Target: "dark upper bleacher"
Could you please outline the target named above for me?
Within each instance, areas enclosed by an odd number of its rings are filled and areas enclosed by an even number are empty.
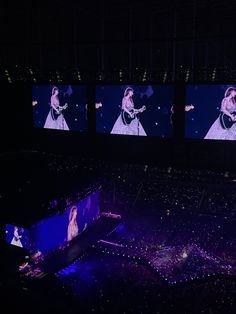
[[[78,200],[85,194],[98,186],[103,185],[103,198],[105,210],[111,210],[113,205],[115,209],[121,208],[125,211],[137,210],[142,207],[146,213],[147,209],[161,210],[190,211],[213,215],[235,217],[236,192],[235,194],[236,175],[232,172],[192,169],[178,169],[174,167],[160,167],[152,165],[119,163],[89,158],[34,151],[25,151],[18,153],[6,153],[0,155],[0,200],[1,212],[0,221],[15,224],[24,225],[55,212],[64,210],[68,201]]]
[[[72,202],[84,197],[88,193],[99,187],[99,184],[93,171],[82,163],[73,163],[69,158],[44,152],[30,151],[15,152],[4,153],[0,155],[0,204],[1,210],[0,221],[4,223],[9,223],[26,227],[35,222],[56,212],[64,211],[66,207]]]

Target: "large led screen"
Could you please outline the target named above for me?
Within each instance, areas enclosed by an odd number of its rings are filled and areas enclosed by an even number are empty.
[[[202,84],[200,85],[187,85],[186,90],[186,108],[191,106],[191,110],[186,110],[185,115],[185,138],[216,140],[236,140],[236,102],[235,98],[236,94],[236,85],[212,84]]]
[[[28,228],[24,228],[7,224],[6,227],[6,239],[8,243],[28,249],[31,255],[33,255],[39,252],[44,255],[53,250],[67,243],[80,234],[91,224],[97,220],[100,216],[99,195],[99,189],[85,198],[67,207],[63,213],[54,215],[42,220]]]
[[[6,242],[16,246],[21,247],[28,249],[30,249],[31,246],[30,241],[30,237],[29,230],[30,229],[21,227],[8,224],[6,226]]]
[[[87,111],[88,106],[87,103],[87,87],[82,85],[33,85],[32,88],[33,121],[34,127],[41,128],[83,132],[88,130]]]
[[[171,118],[174,99],[174,85],[161,85],[96,85],[96,133],[117,134],[139,136],[147,136],[170,137],[172,136],[173,131]]]

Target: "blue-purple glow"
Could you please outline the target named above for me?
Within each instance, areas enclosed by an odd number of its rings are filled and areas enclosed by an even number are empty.
[[[33,254],[40,252],[44,255],[60,246],[65,244],[84,231],[87,227],[98,219],[100,215],[99,198],[99,189],[85,198],[67,207],[62,215],[57,214],[38,222],[27,229],[24,229],[19,227],[15,227],[15,236],[14,233],[14,226],[8,224],[6,227],[7,242],[16,245],[29,249],[30,253]],[[76,208],[77,215],[73,218],[70,214],[72,208]],[[72,221],[72,230],[70,227]],[[74,220],[70,220],[71,216]]]

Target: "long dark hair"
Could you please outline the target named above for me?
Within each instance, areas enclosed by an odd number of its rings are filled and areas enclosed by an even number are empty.
[[[124,92],[124,97],[126,97],[130,91],[134,91],[133,88],[129,87],[127,87]]]
[[[231,94],[232,91],[235,91],[236,93],[236,88],[234,87],[231,87],[227,88],[227,90],[225,92],[224,96],[227,97]]]
[[[73,214],[76,210],[77,213],[77,207],[76,206],[72,206],[70,211],[69,218],[69,222],[73,221],[72,220]]]
[[[54,95],[56,90],[59,91],[59,88],[56,86],[55,85],[52,89],[52,95]]]
[[[124,97],[126,97],[130,91],[134,92],[133,88],[129,87],[127,87],[124,92]],[[133,104],[133,99],[131,95],[129,98],[129,99]]]

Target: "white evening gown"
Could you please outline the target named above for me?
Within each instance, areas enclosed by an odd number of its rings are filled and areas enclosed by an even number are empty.
[[[110,133],[113,134],[133,135],[143,136],[147,136],[147,135],[142,125],[137,117],[130,122],[131,123],[127,125],[123,123],[121,114],[120,114],[117,119]],[[131,111],[134,107],[133,102],[132,102],[128,100],[126,102],[127,109]]]
[[[51,110],[50,110],[46,119],[44,126],[44,128],[52,129],[69,130],[69,128],[66,122],[63,114],[61,113],[56,120],[53,120],[51,112]]]
[[[220,117],[218,117],[212,125],[205,136],[204,139],[211,139],[230,140],[236,140],[236,123],[235,123],[228,129],[224,129],[221,125],[220,121]],[[227,110],[231,113],[236,111],[236,104],[230,103],[228,103],[226,107]]]
[[[138,118],[133,119],[129,125],[125,125],[122,120],[121,114],[120,114],[115,123],[111,131],[111,134],[115,134],[132,135],[136,135],[145,136],[147,135],[143,127]]]

